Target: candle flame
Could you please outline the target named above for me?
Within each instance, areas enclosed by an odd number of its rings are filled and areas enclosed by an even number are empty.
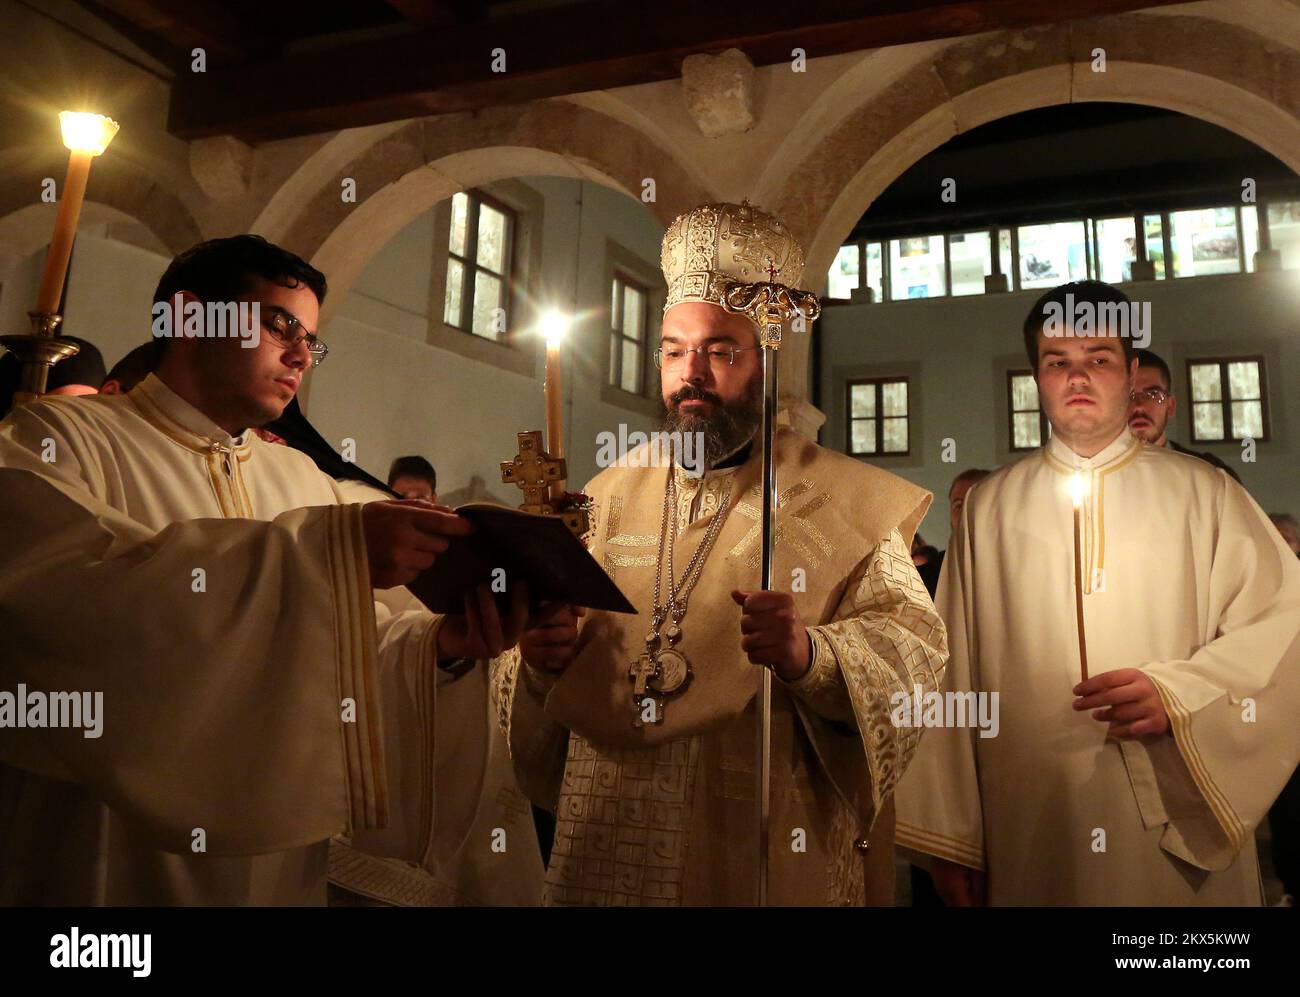
[[[568,316],[557,310],[550,310],[543,315],[540,321],[540,330],[547,343],[548,348],[553,349],[558,348],[568,331],[570,323]]]
[[[119,129],[118,123],[103,115],[80,112],[64,111],[59,114],[63,142],[70,151],[88,153],[92,156],[97,156],[103,153]]]
[[[1078,471],[1071,475],[1069,482],[1069,489],[1073,505],[1076,509],[1081,506],[1082,502],[1088,491],[1088,487],[1084,478]]]

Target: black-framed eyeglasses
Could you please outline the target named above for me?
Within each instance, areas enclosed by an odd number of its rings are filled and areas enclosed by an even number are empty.
[[[734,365],[736,354],[756,349],[759,347],[731,347],[715,344],[692,348],[671,347],[656,349],[653,355],[656,366],[662,369],[676,369],[686,362],[689,353],[698,353],[705,357],[712,368]]]
[[[1157,405],[1164,405],[1172,395],[1162,388],[1153,386],[1140,392],[1135,391],[1130,393],[1129,399],[1131,403],[1136,404],[1142,401],[1147,401]]]
[[[277,342],[287,348],[292,348],[305,340],[312,359],[313,367],[319,366],[328,354],[328,346],[314,333],[306,331],[298,318],[279,306],[268,306],[262,305],[261,309],[263,316],[262,324]]]

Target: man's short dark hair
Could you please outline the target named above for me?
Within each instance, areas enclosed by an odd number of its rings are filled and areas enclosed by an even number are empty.
[[[203,242],[183,252],[174,259],[161,277],[154,294],[154,303],[167,301],[180,291],[189,291],[205,302],[232,302],[250,290],[255,278],[261,278],[283,287],[292,288],[307,286],[322,305],[328,291],[325,275],[296,255],[252,233]]]
[[[1127,306],[1132,302],[1122,291],[1102,281],[1086,280],[1063,284],[1048,291],[1035,302],[1024,322],[1023,332],[1026,351],[1036,374],[1039,360],[1038,337],[1049,317],[1049,306],[1056,305],[1068,326],[1072,318],[1066,310],[1067,294],[1075,304],[1086,303],[1094,306],[1120,304]],[[1119,336],[1126,362],[1131,361],[1137,352],[1130,336]]]
[[[1149,350],[1143,349],[1136,352],[1140,368],[1150,368],[1159,370],[1162,376],[1164,389],[1172,395],[1172,380],[1170,368],[1162,358]]]
[[[122,393],[128,392],[147,377],[157,367],[165,340],[156,338],[134,348],[115,364],[105,377],[105,382],[112,380],[118,382]]]
[[[433,491],[437,491],[436,474],[435,469],[428,460],[421,456],[413,455],[399,457],[393,461],[388,473],[387,484],[391,488],[397,479],[404,476],[422,479],[427,481]]]

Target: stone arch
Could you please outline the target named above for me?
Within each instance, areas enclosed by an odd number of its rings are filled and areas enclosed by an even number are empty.
[[[1206,120],[1247,138],[1300,174],[1300,92],[1292,82],[1300,76],[1300,50],[1273,43],[1246,28],[1201,17],[1165,13],[1123,15],[978,36],[939,46],[919,46],[912,66],[899,65],[896,55],[869,54],[845,75],[858,84],[869,61],[893,71],[889,81],[864,98],[850,85],[830,88],[808,118],[825,124],[817,136],[805,125],[797,147],[787,141],[782,152],[811,147],[812,152],[797,160],[768,164],[762,195],[806,247],[805,287],[820,292],[836,252],[869,205],[904,171],[958,134],[991,121],[1028,110],[1083,101],[1111,101],[1152,105]],[[810,339],[794,336],[782,359],[782,375],[792,408],[807,397]],[[796,413],[796,423],[811,433],[822,416],[804,403]],[[1106,72],[1092,72],[1093,52],[1099,48],[1106,52]]]
[[[142,226],[164,251],[174,255],[202,240],[204,236],[198,223],[182,198],[153,177],[124,161],[105,157],[96,162],[92,169],[83,214],[87,219],[120,223],[128,220]],[[64,172],[51,173],[37,168],[18,169],[0,193],[0,244],[10,255],[26,256],[48,243],[53,223],[53,205],[40,204],[37,200],[43,179],[53,175],[61,187]],[[49,217],[43,227],[36,220]]]
[[[867,100],[835,120],[807,155],[790,168],[768,199],[807,247],[808,285],[819,290],[838,248],[871,202],[904,171],[957,134],[1010,114],[1079,101],[1116,101],[1156,106],[1208,121],[1248,139],[1300,174],[1300,91],[1292,82],[1300,76],[1300,51],[1271,42],[1241,26],[1180,14],[1132,14],[963,39],[933,51]],[[1106,72],[1092,72],[1093,51],[1100,48],[1106,53]]]
[[[657,199],[646,206],[665,227],[678,213],[709,199],[711,194],[667,152],[633,127],[566,101],[542,101],[535,104],[486,109],[480,113],[449,115],[371,130],[362,144],[350,136],[351,159],[339,154],[346,147],[328,142],[320,151],[334,168],[331,172],[309,161],[294,176],[316,184],[310,197],[286,184],[262,213],[257,230],[305,257],[328,274],[334,291],[325,310],[340,299],[375,253],[408,222],[458,190],[514,176],[550,175],[592,180],[640,199],[643,177],[655,178]],[[342,182],[348,177],[356,181],[357,203],[342,202]],[[291,212],[284,209],[287,199],[295,199],[301,208]]]

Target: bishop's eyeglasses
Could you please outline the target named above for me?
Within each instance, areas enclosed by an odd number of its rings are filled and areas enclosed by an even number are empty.
[[[681,368],[686,362],[689,353],[698,353],[705,358],[714,370],[734,365],[737,354],[757,349],[759,347],[729,347],[717,343],[693,348],[672,347],[656,349],[653,355],[656,366],[671,371]]]
[[[263,305],[262,310],[265,314],[262,324],[277,342],[288,349],[305,340],[312,359],[312,367],[318,367],[328,354],[328,346],[314,333],[306,331],[298,318],[280,307]]]
[[[1153,386],[1140,392],[1134,391],[1130,393],[1129,399],[1131,403],[1135,404],[1145,401],[1150,402],[1158,406],[1164,404],[1171,397],[1170,393],[1159,387]]]

